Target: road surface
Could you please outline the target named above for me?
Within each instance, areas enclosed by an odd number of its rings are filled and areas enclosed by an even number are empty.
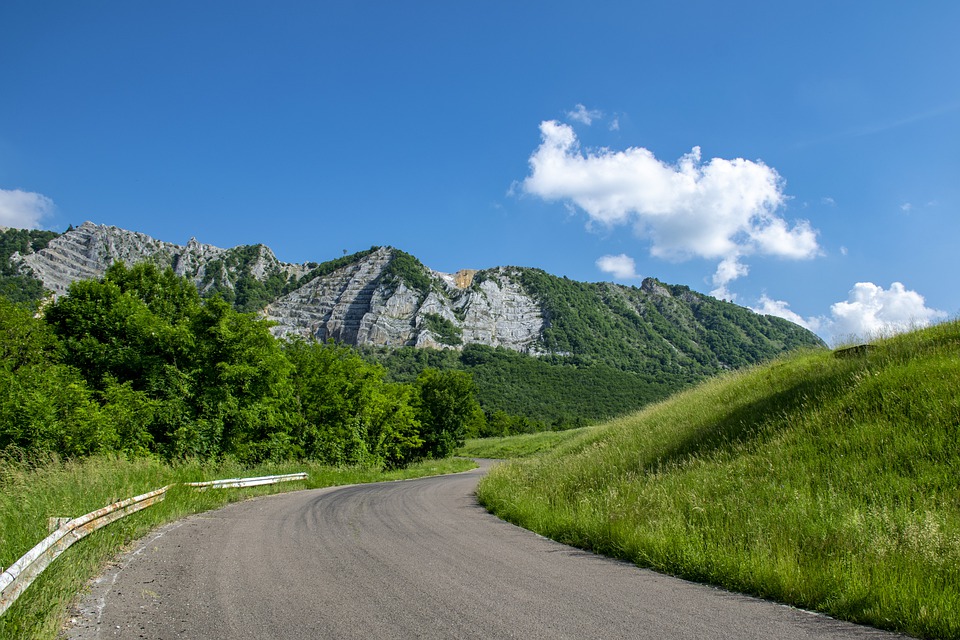
[[[736,639],[891,638],[895,636],[779,605],[668,577],[561,545],[497,519],[478,505],[473,494],[482,470],[455,475],[407,481],[295,492],[245,501],[170,524],[149,535],[95,583],[65,635],[73,640],[110,639],[203,640],[364,638],[577,638]]]

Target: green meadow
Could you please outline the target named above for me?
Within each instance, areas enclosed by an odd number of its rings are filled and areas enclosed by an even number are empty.
[[[844,351],[811,350],[717,378],[632,415],[578,433],[543,453],[499,465],[480,483],[480,501],[497,515],[553,539],[681,577],[924,638],[960,638],[960,323],[951,322]]]
[[[418,477],[467,470],[476,466],[472,461],[461,459],[429,460],[391,471],[343,467],[339,468],[310,463],[266,464],[251,468],[232,461],[208,462],[187,461],[171,465],[152,458],[128,459],[116,456],[95,456],[78,461],[63,461],[51,456],[45,462],[27,464],[9,459],[0,461],[0,566],[6,568],[48,535],[47,519],[52,516],[76,517],[115,502],[173,484],[222,478],[263,476],[306,471],[309,479],[259,487],[202,491],[182,486],[172,486],[164,501],[113,523],[81,540],[54,561],[0,618],[0,639],[55,639],[68,617],[69,608],[89,579],[129,545],[159,525],[243,499],[293,490]]]
[[[592,427],[581,428],[559,431],[549,431],[500,437],[475,438],[469,439],[457,450],[456,455],[473,458],[503,459],[527,457],[551,450],[563,443],[581,436],[585,432],[589,431]]]

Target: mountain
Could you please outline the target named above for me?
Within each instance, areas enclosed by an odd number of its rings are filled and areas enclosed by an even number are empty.
[[[386,365],[396,379],[414,375],[426,365],[469,369],[478,380],[484,407],[559,423],[572,416],[593,419],[643,405],[718,372],[760,362],[794,348],[825,346],[816,335],[781,318],[757,314],[746,308],[648,277],[639,287],[571,281],[536,269],[508,266],[446,274],[426,268],[413,256],[392,247],[377,247],[321,263],[281,263],[267,246],[252,245],[223,249],[191,240],[184,246],[160,241],[143,234],[88,222],[57,237],[24,236],[21,229],[0,232],[4,278],[37,279],[53,295],[64,295],[73,280],[99,277],[114,261],[155,263],[191,280],[204,296],[220,295],[241,311],[256,312],[272,322],[274,335],[310,337],[355,345]],[[568,389],[582,383],[590,388],[590,407]],[[432,356],[423,347],[442,350]],[[556,397],[557,386],[568,390]]]
[[[447,274],[427,269],[414,257],[391,247],[378,247],[325,263],[290,264],[279,261],[270,249],[260,244],[223,249],[192,239],[183,247],[139,233],[88,222],[51,240],[38,250],[12,253],[9,263],[35,278],[56,295],[63,295],[73,280],[100,277],[112,262],[151,262],[192,280],[204,296],[218,294],[245,311],[258,311],[275,323],[276,336],[302,335],[359,345],[455,348],[476,343],[538,355],[594,355],[613,350],[638,352],[624,359],[733,368],[800,346],[823,344],[813,334],[780,318],[758,315],[747,309],[649,278],[638,288],[605,283],[580,283],[529,268],[500,267]]]

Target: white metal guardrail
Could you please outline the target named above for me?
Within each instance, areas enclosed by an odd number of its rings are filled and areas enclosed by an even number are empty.
[[[94,531],[105,526],[118,519],[162,501],[169,486],[112,504],[74,519],[69,519],[0,575],[0,613],[1,615],[51,562],[73,544]]]
[[[163,500],[171,484],[160,489],[118,502],[76,518],[51,518],[51,522],[56,524],[57,529],[33,548],[0,575],[0,616],[4,613],[20,595],[50,563],[77,541],[116,520],[148,507]],[[251,487],[281,482],[307,479],[307,473],[297,473],[253,478],[236,478],[184,484],[201,489],[213,488]]]
[[[235,478],[201,482],[185,483],[189,486],[202,489],[209,488],[233,488],[248,487],[289,481],[302,480],[307,478],[307,473],[296,473],[290,474],[258,477],[256,478]]]

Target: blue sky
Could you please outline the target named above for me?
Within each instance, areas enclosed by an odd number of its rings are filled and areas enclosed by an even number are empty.
[[[0,225],[63,229],[87,220],[143,232],[182,245],[192,237],[222,247],[264,242],[285,262],[322,261],[375,245],[393,245],[440,271],[508,265],[531,266],[578,280],[634,284],[649,275],[802,322],[830,340],[956,317],[960,308],[957,241],[960,236],[960,3],[956,2],[461,2],[42,2],[7,0],[0,7]]]

